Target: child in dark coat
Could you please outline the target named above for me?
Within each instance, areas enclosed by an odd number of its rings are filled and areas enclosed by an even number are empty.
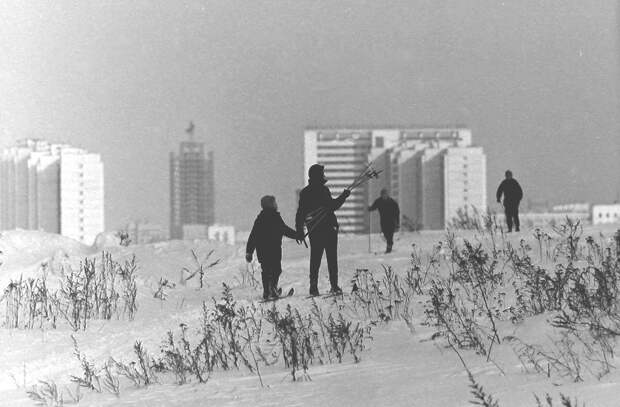
[[[286,225],[277,209],[276,197],[267,195],[261,199],[261,204],[262,210],[257,217],[255,221],[246,246],[246,261],[251,262],[253,257],[253,253],[256,248],[258,261],[260,262],[262,271],[261,273],[263,288],[263,298],[266,299],[279,296],[278,283],[282,270],[281,266],[282,250],[281,244],[283,235],[293,239],[297,239],[297,235],[296,231]]]

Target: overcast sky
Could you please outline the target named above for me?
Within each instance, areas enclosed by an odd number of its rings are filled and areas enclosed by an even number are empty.
[[[216,152],[216,220],[247,229],[258,211],[260,195],[275,193],[286,221],[293,224],[295,189],[303,185],[302,130],[310,126],[439,126],[461,124],[471,127],[475,144],[483,146],[487,154],[488,188],[491,197],[506,168],[511,168],[531,201],[557,203],[577,201],[610,202],[620,197],[619,53],[618,4],[616,0],[558,0],[256,1],[44,1],[1,0],[0,5],[0,145],[8,145],[18,138],[32,137],[68,142],[102,154],[105,167],[107,228],[116,228],[131,219],[145,217],[167,228],[169,212],[168,155],[185,136],[183,131],[190,119],[196,124],[196,136]]]

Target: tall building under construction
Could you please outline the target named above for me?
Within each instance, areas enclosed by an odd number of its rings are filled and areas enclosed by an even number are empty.
[[[356,189],[341,209],[336,212],[342,231],[346,233],[359,233],[379,230],[378,215],[371,216],[367,211],[367,205],[379,196],[381,189],[386,188],[401,208],[401,224],[408,229],[444,229],[460,210],[472,211],[474,207],[481,212],[486,212],[486,158],[482,147],[472,146],[471,130],[460,127],[434,128],[380,129],[309,129],[304,132],[304,178],[309,167],[316,162],[325,165],[325,172],[331,192],[336,195],[352,183],[358,174],[372,161],[374,168],[383,170],[380,177]]]
[[[206,227],[213,224],[215,219],[214,208],[214,176],[213,153],[205,151],[205,144],[197,141],[182,141],[178,153],[170,152],[170,238],[175,239],[183,239],[183,226],[200,225]]]

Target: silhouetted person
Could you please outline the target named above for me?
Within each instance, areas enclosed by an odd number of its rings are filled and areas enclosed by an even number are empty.
[[[258,259],[261,265],[261,273],[263,288],[263,299],[279,296],[278,284],[279,278],[282,271],[281,265],[282,251],[282,237],[285,236],[294,239],[298,237],[296,231],[286,225],[278,211],[275,197],[267,195],[261,199],[261,204],[262,210],[257,217],[255,221],[246,246],[246,261],[251,263],[254,250],[256,249]]]
[[[309,169],[308,174],[309,178],[307,186],[300,191],[299,204],[296,216],[297,239],[301,239],[304,235],[304,223],[308,227],[311,252],[310,259],[310,295],[319,295],[318,286],[318,274],[323,253],[326,253],[331,288],[329,293],[341,293],[342,291],[338,285],[337,243],[338,237],[338,224],[334,211],[340,208],[351,192],[346,188],[338,198],[333,199],[329,190],[325,185],[327,181],[324,175],[324,166],[315,163]],[[324,211],[319,210],[324,207]]]
[[[393,238],[395,231],[400,227],[400,211],[397,202],[389,196],[387,189],[381,189],[381,196],[375,200],[373,204],[367,209],[370,211],[379,210],[381,230],[387,242],[386,253],[390,253],[392,251],[393,243]]]
[[[523,196],[523,192],[521,187],[518,182],[514,179],[511,171],[507,170],[505,173],[505,179],[500,184],[496,193],[497,202],[501,204],[501,198],[503,194],[503,202],[508,232],[512,232],[513,222],[517,233],[520,229],[520,225],[518,211],[520,202]]]

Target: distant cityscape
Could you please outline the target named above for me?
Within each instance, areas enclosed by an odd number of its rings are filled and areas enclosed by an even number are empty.
[[[460,213],[487,213],[487,181],[486,156],[483,147],[474,144],[470,128],[450,127],[352,129],[326,128],[306,129],[303,134],[304,160],[302,177],[305,181],[308,168],[315,163],[324,165],[330,188],[335,196],[351,185],[358,174],[370,164],[381,171],[381,176],[357,189],[336,213],[343,233],[375,233],[379,231],[378,216],[372,217],[366,208],[385,188],[401,207],[401,225],[404,230],[439,230],[447,228]],[[105,232],[104,213],[104,165],[100,155],[71,145],[51,143],[45,140],[27,139],[0,150],[0,230],[29,229],[61,234],[87,244],[93,244],[100,233]],[[169,234],[160,225],[144,219],[132,221],[120,228],[131,243],[146,244],[168,239],[208,239],[233,244],[248,233],[235,231],[234,226],[217,224],[215,209],[216,189],[213,151],[208,151],[204,143],[193,139],[194,126],[191,122],[186,132],[190,139],[180,142],[178,151],[169,153],[170,209]],[[568,217],[592,224],[620,223],[620,203],[602,204],[576,203],[551,206],[542,204],[521,213],[521,222],[524,227],[546,226],[560,223]],[[503,221],[503,214],[497,214],[498,225]]]
[[[472,145],[471,130],[464,128],[413,128],[409,129],[310,129],[305,131],[304,144],[304,174],[313,163],[324,164],[326,175],[333,193],[338,193],[352,183],[357,174],[370,163],[383,171],[380,178],[353,192],[351,197],[337,213],[342,232],[355,233],[367,232],[370,227],[373,232],[378,231],[378,219],[372,222],[366,208],[385,189],[399,203],[402,223],[412,229],[444,229],[460,208],[472,206],[486,212],[486,158],[482,147]]]

